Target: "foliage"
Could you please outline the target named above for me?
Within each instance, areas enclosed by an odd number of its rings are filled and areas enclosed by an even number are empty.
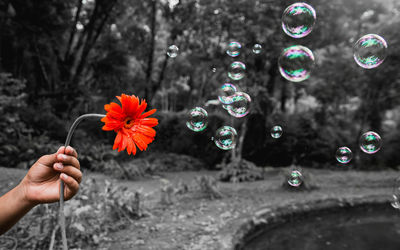
[[[233,161],[227,164],[221,164],[216,167],[221,168],[221,170],[218,175],[219,180],[227,182],[238,182],[253,181],[260,180],[264,179],[262,169],[258,168],[255,164],[243,159],[239,161]]]
[[[316,60],[316,67],[308,81],[294,84],[280,77],[277,62],[282,49],[293,44],[294,40],[286,36],[281,29],[281,13],[292,1],[263,0],[177,1],[100,0],[96,1],[27,0],[23,1],[6,1],[0,5],[0,25],[2,29],[0,36],[0,72],[10,72],[14,77],[2,77],[0,81],[16,81],[14,87],[18,94],[0,94],[15,98],[14,113],[6,112],[0,127],[8,129],[0,131],[1,140],[7,140],[0,152],[5,164],[16,166],[18,157],[22,157],[23,165],[29,165],[34,155],[47,151],[65,138],[68,122],[80,114],[92,112],[103,112],[103,105],[116,95],[123,92],[136,94],[147,99],[151,106],[163,111],[159,113],[160,122],[156,142],[149,147],[154,151],[187,155],[205,160],[208,167],[214,167],[230,154],[218,150],[209,140],[219,126],[233,124],[221,108],[210,105],[217,97],[216,89],[227,80],[226,69],[233,59],[225,55],[225,47],[230,41],[238,40],[243,46],[239,59],[247,64],[246,78],[235,83],[241,90],[247,92],[253,100],[251,114],[242,120],[248,119],[247,133],[243,132],[244,142],[237,146],[238,154],[258,165],[287,166],[293,163],[302,165],[321,166],[334,165],[334,153],[337,147],[346,145],[356,150],[358,135],[368,130],[375,130],[384,138],[392,138],[392,134],[398,134],[399,126],[393,126],[393,130],[387,130],[384,125],[388,120],[398,122],[399,118],[389,119],[388,114],[399,107],[400,79],[397,67],[400,56],[399,37],[395,31],[399,25],[399,10],[397,2],[372,0],[358,1],[336,0],[308,1],[317,11],[318,20],[313,32],[302,40],[302,44],[313,50]],[[375,33],[384,37],[389,45],[389,52],[384,64],[374,70],[363,70],[355,64],[352,57],[352,45],[362,34]],[[399,143],[391,139],[385,141],[385,148],[391,151],[373,161],[355,152],[354,162],[358,168],[379,168],[384,165],[396,166],[399,162],[395,153]],[[209,114],[209,125],[206,131],[193,133],[185,128],[185,111],[196,106],[205,106]],[[105,137],[99,134],[99,124],[97,128],[86,134],[88,146],[102,141],[112,144],[112,135]],[[284,136],[275,142],[268,136],[270,127],[283,122]],[[166,56],[165,49],[172,43],[180,48],[179,56],[173,59]],[[94,153],[81,152],[85,162],[92,158],[96,166],[109,160],[98,160]],[[257,42],[264,48],[260,55],[254,55],[250,49]],[[12,102],[6,98],[0,103],[1,110]],[[115,158],[119,165],[132,158]],[[35,140],[45,145],[41,149],[30,142]],[[20,152],[35,151],[26,158]],[[112,160],[103,166],[115,165],[123,172]],[[141,172],[132,167],[132,172]]]
[[[0,73],[0,113],[2,114],[2,118],[0,121],[0,164],[9,167],[18,166],[22,168],[26,168],[35,162],[39,156],[53,152],[56,150],[57,146],[49,137],[46,133],[37,134],[25,119],[29,112],[34,112],[27,103],[27,96],[25,92],[26,85],[25,81],[13,78],[10,74]]]
[[[71,249],[87,249],[101,246],[105,242],[113,240],[107,236],[109,233],[126,227],[135,220],[143,216],[144,212],[141,204],[143,197],[139,192],[132,192],[123,187],[114,185],[106,180],[105,186],[99,183],[96,183],[95,179],[89,178],[81,186],[79,194],[72,200],[65,203],[65,209],[67,221],[67,236],[69,240],[68,244]],[[30,214],[22,220],[8,232],[5,235],[16,240],[19,248],[24,249],[49,249],[51,242],[58,244],[61,239],[57,224],[58,204],[46,204],[35,207]]]

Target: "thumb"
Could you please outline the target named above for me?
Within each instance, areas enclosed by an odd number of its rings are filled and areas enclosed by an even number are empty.
[[[45,155],[39,158],[38,163],[47,166],[52,167],[52,165],[58,161],[57,159],[57,155],[65,152],[65,147],[63,146],[59,148],[56,153],[51,154],[47,155]]]

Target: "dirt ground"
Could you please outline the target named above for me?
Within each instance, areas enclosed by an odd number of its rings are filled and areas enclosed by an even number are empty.
[[[206,171],[190,172],[164,173],[146,179],[134,181],[124,181],[113,179],[98,173],[85,173],[86,178],[91,176],[100,182],[108,180],[118,185],[126,186],[130,191],[140,190],[145,198],[142,208],[147,216],[134,222],[125,229],[109,235],[110,241],[100,249],[104,249],[173,250],[205,250],[214,250],[232,249],[232,238],[240,226],[257,212],[260,208],[295,205],[296,203],[333,198],[342,198],[361,197],[370,195],[391,196],[393,181],[400,173],[393,171],[377,171],[373,172],[320,170],[304,168],[303,172],[312,176],[312,181],[319,187],[311,191],[292,191],[281,187],[285,179],[279,171],[273,170],[266,171],[266,179],[262,181],[239,183],[218,183],[223,199],[210,199],[204,193],[197,191],[174,195],[172,204],[166,205],[160,202],[161,191],[163,183],[162,179],[167,180],[173,185],[179,183],[192,183],[197,176],[216,176],[217,172]],[[0,168],[0,195],[17,183],[26,174],[24,170]]]

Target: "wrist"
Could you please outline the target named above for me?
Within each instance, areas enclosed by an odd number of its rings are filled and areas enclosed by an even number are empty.
[[[34,206],[38,205],[38,202],[36,202],[31,199],[30,198],[28,194],[28,186],[27,186],[25,178],[24,178],[16,188],[16,194],[17,198],[21,204],[22,205],[25,207],[33,208]]]

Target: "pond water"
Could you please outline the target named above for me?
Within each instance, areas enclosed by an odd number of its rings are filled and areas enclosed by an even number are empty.
[[[271,227],[252,239],[241,249],[250,250],[347,250],[400,250],[400,212],[395,210],[389,205],[381,206],[352,208],[340,209],[322,212],[318,214],[312,214],[300,216],[292,218],[289,222]]]

